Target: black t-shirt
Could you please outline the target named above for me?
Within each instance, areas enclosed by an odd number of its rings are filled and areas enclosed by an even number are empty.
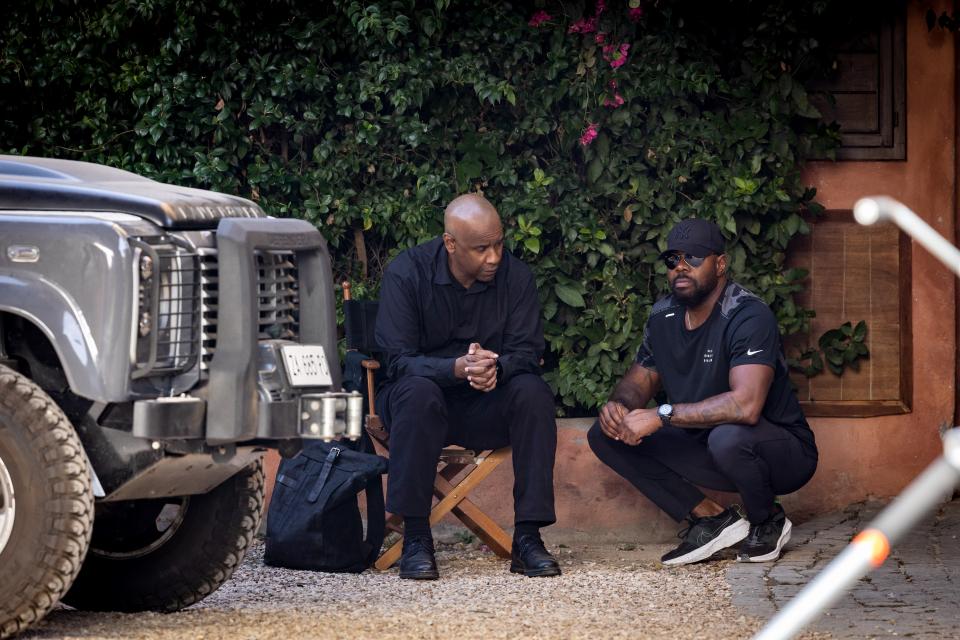
[[[729,369],[742,364],[764,364],[774,369],[774,376],[762,413],[766,420],[788,429],[806,442],[813,443],[814,439],[791,386],[776,319],[769,307],[758,297],[732,280],[726,287],[707,321],[693,331],[685,328],[685,307],[671,295],[655,303],[646,325],[644,339],[636,358],[637,363],[658,373],[667,396],[672,404],[696,402],[729,391]]]

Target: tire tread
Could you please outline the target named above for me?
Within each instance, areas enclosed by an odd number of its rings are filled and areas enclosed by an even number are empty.
[[[86,456],[76,432],[63,412],[41,388],[20,374],[0,365],[0,406],[27,430],[27,438],[45,466],[45,473],[53,496],[45,502],[45,510],[51,531],[39,532],[38,538],[45,542],[38,554],[31,579],[12,599],[0,604],[0,640],[10,637],[43,618],[67,590],[80,570],[91,538],[94,514],[94,501]]]

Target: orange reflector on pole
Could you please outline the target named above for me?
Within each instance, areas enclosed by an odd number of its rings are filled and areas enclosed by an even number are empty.
[[[869,548],[870,562],[874,567],[878,567],[883,564],[890,552],[890,544],[886,535],[877,529],[866,529],[855,537],[851,544],[858,545],[864,545]]]

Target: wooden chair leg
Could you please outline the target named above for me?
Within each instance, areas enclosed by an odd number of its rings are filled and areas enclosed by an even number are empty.
[[[464,497],[462,501],[451,510],[453,514],[497,555],[503,558],[511,558],[512,539],[499,525],[468,498]],[[438,488],[438,494],[441,490],[447,494],[454,490],[454,486],[438,476],[435,481]]]
[[[385,551],[381,555],[374,564],[374,568],[380,571],[384,571],[390,568],[400,558],[402,551],[402,543],[403,539],[402,537]]]
[[[483,460],[455,487],[444,480],[450,489],[443,492],[447,494],[431,509],[429,524],[433,526],[462,503],[473,489],[481,482],[505,459],[511,454],[511,449],[507,447],[493,452]],[[391,567],[402,555],[402,537],[378,558],[374,565],[377,570],[383,571]],[[505,532],[500,529],[503,535],[498,539],[492,536],[487,536],[493,544],[481,537],[499,556],[510,557],[510,542]],[[497,525],[471,502],[464,515],[486,533],[483,525]],[[481,534],[468,525],[479,536]]]
[[[430,515],[430,524],[434,525],[446,515],[455,507],[511,453],[509,447],[492,452],[479,464],[434,507]]]

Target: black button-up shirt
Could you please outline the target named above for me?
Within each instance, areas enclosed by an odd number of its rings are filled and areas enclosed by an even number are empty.
[[[383,277],[375,333],[376,339],[386,356],[386,374],[389,382],[408,375],[427,377],[443,387],[469,383],[454,376],[455,359],[466,354],[470,343],[477,342],[483,348],[497,353],[502,370],[498,381],[503,382],[520,373],[540,373],[539,363],[544,347],[541,314],[535,282],[530,268],[505,250],[494,280],[488,283],[477,281],[467,290],[449,272],[448,254],[440,237],[400,253],[388,266]]]

